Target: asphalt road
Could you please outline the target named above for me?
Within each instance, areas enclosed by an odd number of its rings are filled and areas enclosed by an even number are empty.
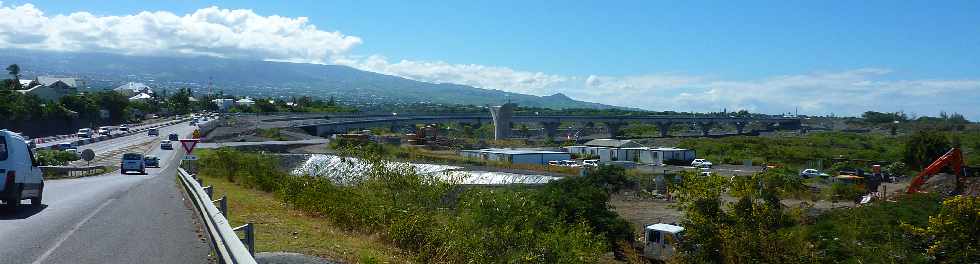
[[[154,145],[148,154],[160,157],[161,168],[147,168],[147,175],[122,175],[118,171],[102,175],[84,178],[46,181],[42,206],[34,208],[23,204],[17,212],[0,211],[0,263],[207,263],[209,246],[201,239],[193,210],[187,207],[175,179],[177,163],[183,152],[178,143],[173,150],[160,150],[158,145]],[[86,146],[99,153],[156,139],[142,134],[113,139]],[[161,129],[161,136],[176,132],[187,137],[195,128],[182,123]]]

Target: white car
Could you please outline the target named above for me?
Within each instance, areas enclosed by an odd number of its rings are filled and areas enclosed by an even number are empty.
[[[799,176],[803,178],[822,177],[829,177],[829,174],[823,173],[818,170],[814,169],[805,169],[800,172]]]
[[[599,160],[593,159],[591,160],[585,160],[583,161],[582,166],[589,167],[598,167],[599,163]]]
[[[134,153],[127,153],[123,155],[120,165],[120,172],[125,175],[127,172],[134,171],[138,172],[141,174],[146,174],[144,157],[142,154]]]
[[[32,148],[25,142],[24,138],[12,132],[5,130],[0,130],[0,198],[6,205],[10,209],[15,210],[20,204],[22,199],[30,199],[32,206],[39,206],[41,203],[44,185],[42,174]]]
[[[80,128],[76,134],[78,137],[85,138],[90,138],[92,137],[94,132],[89,128]]]
[[[692,161],[691,166],[699,168],[710,168],[714,164],[709,161],[705,159],[694,159],[694,161]]]

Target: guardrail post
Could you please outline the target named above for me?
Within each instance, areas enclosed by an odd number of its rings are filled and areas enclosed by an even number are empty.
[[[208,196],[210,198],[212,195],[213,197],[213,187],[211,186],[205,186],[203,188],[205,192]]]
[[[255,241],[254,232],[254,224],[250,222],[246,224],[233,229],[234,231],[243,230],[245,238],[241,239],[248,249],[250,255],[254,256],[254,245]]]
[[[227,211],[227,199],[226,195],[223,195],[220,199],[212,201],[218,203],[218,207],[221,213],[226,217],[228,216]]]

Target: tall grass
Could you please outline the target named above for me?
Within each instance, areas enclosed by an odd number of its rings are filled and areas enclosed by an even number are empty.
[[[594,176],[570,178],[553,182],[542,188],[461,188],[430,175],[418,174],[409,166],[385,161],[381,154],[356,150],[358,158],[370,164],[370,170],[362,175],[351,175],[342,181],[306,176],[293,176],[275,168],[275,158],[264,154],[240,152],[228,148],[201,153],[200,174],[205,177],[223,177],[242,185],[275,193],[288,204],[307,212],[329,219],[338,226],[352,230],[380,235],[397,247],[413,252],[420,262],[457,263],[594,263],[618,242],[632,240],[629,224],[610,210],[607,203],[609,194],[623,177],[622,171],[605,171]]]

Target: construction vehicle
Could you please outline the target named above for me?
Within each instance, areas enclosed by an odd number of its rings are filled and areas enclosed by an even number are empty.
[[[945,154],[938,158],[928,166],[914,178],[907,189],[907,193],[916,193],[921,192],[922,185],[927,181],[929,177],[938,173],[948,166],[951,168],[956,177],[956,186],[954,190],[954,194],[962,193],[965,183],[964,164],[962,151],[958,148],[952,148]]]

